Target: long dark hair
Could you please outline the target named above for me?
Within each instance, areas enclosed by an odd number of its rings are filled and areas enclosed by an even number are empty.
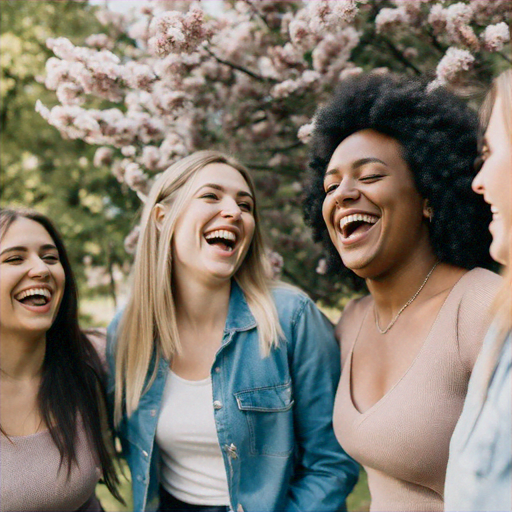
[[[63,296],[56,318],[46,334],[46,349],[43,363],[42,376],[38,397],[38,403],[41,415],[49,429],[50,434],[61,455],[61,465],[67,464],[69,472],[73,463],[77,464],[76,449],[77,430],[79,417],[82,421],[87,435],[99,458],[105,484],[116,498],[123,501],[118,492],[119,483],[114,462],[114,451],[103,427],[106,423],[106,376],[97,353],[92,344],[79,327],[78,318],[78,293],[76,283],[61,235],[49,218],[33,210],[13,209],[1,208],[0,213],[0,238],[4,236],[12,224],[19,218],[26,218],[41,224],[49,234],[55,243],[65,275],[65,284]]]

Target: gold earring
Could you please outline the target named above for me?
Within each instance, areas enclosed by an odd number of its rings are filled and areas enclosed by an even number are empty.
[[[429,222],[433,222],[432,221],[434,214],[432,207],[429,206],[425,208],[425,212],[426,216],[429,220]]]

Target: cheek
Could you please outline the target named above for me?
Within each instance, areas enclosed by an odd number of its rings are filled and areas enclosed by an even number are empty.
[[[332,220],[332,215],[334,203],[334,201],[331,197],[327,196],[324,200],[323,202],[322,209],[322,214],[325,224],[330,231],[333,227]]]

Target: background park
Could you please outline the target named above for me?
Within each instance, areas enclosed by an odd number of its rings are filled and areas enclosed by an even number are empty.
[[[231,153],[251,169],[257,185],[263,222],[275,276],[303,288],[334,321],[353,292],[350,283],[343,283],[328,273],[320,245],[314,244],[301,216],[301,201],[308,156],[308,140],[317,107],[325,102],[341,79],[360,72],[389,73],[426,77],[433,87],[444,86],[456,91],[476,109],[489,82],[512,62],[510,40],[511,0],[311,0],[307,1],[229,0],[126,2],[119,0],[106,3],[81,1],[1,0],[1,96],[0,119],[1,141],[1,204],[34,207],[54,219],[63,233],[80,283],[82,327],[105,327],[124,300],[137,236],[137,224],[142,202],[155,176],[175,161],[198,149],[217,149]],[[368,510],[369,498],[364,476],[349,501],[350,511]],[[116,503],[102,487],[99,492],[107,511],[131,510]]]

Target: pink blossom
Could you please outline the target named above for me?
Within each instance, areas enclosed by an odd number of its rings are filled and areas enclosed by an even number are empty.
[[[325,275],[327,272],[327,262],[325,258],[321,258],[318,262],[317,266],[315,270],[319,275]]]
[[[167,11],[153,18],[149,29],[152,36],[148,42],[150,49],[157,55],[163,57],[170,53],[185,52],[189,53],[197,49],[200,44],[213,34],[204,21],[204,12],[198,7],[193,4],[189,11],[183,14],[177,11]]]
[[[79,86],[70,82],[63,82],[58,85],[56,93],[58,100],[64,105],[80,105],[84,103],[85,99],[83,95],[83,89]]]
[[[127,145],[127,146],[123,146],[121,149],[121,153],[126,157],[133,157],[135,156],[137,151],[134,145]]]
[[[447,12],[443,5],[439,3],[434,5],[430,10],[428,18],[428,22],[432,27],[435,35],[441,34],[446,28],[447,20]]]
[[[153,85],[157,78],[154,72],[150,66],[146,64],[140,64],[130,60],[125,67],[125,78],[127,83],[131,88],[144,90],[145,91],[151,91]]]
[[[94,156],[93,163],[94,167],[100,167],[104,165],[108,165],[112,163],[114,153],[112,148],[106,147],[99,147],[96,151]]]
[[[410,23],[410,19],[409,15],[405,9],[401,7],[397,8],[381,8],[375,20],[375,24],[377,33],[388,32],[393,29]]]
[[[112,50],[114,43],[112,39],[105,34],[93,34],[86,38],[85,43],[87,46],[99,49],[105,49]]]
[[[339,76],[339,80],[343,80],[352,76],[360,75],[363,71],[363,69],[359,67],[350,66],[342,70]]]
[[[436,77],[437,83],[442,84],[453,82],[458,78],[460,74],[472,68],[475,58],[469,51],[456,48],[450,47],[439,63],[436,69]]]
[[[484,32],[481,37],[484,43],[485,49],[492,52],[499,51],[503,49],[504,45],[510,41],[510,30],[508,26],[505,22],[503,22],[496,24],[487,26]]]
[[[161,158],[161,155],[158,147],[150,145],[143,147],[142,156],[139,161],[147,170],[153,171],[159,168],[159,162]]]
[[[140,226],[135,226],[131,231],[126,237],[124,241],[124,248],[128,254],[134,254],[136,251],[139,238],[140,234]]]
[[[124,180],[131,189],[144,193],[148,191],[148,177],[136,162],[131,162],[125,166]]]
[[[281,275],[284,264],[284,260],[282,256],[278,253],[274,251],[267,251],[267,255],[268,261],[270,265],[270,279],[279,279],[280,275]]]
[[[314,130],[314,122],[311,122],[300,127],[298,131],[297,136],[302,143],[306,144],[310,141],[312,134]]]

